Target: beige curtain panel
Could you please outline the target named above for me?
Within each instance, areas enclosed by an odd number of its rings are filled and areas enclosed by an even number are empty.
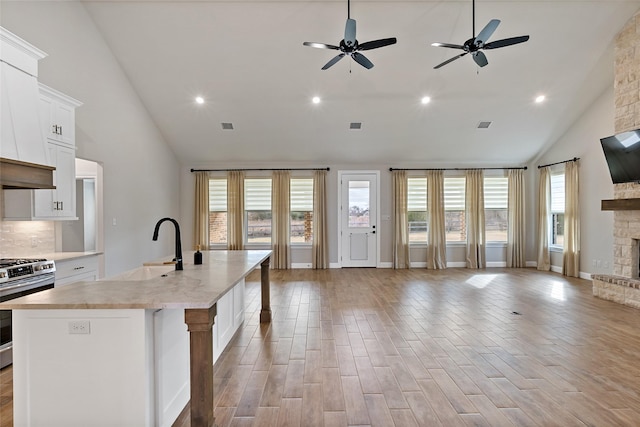
[[[195,172],[195,202],[194,233],[194,249],[209,249],[209,172]]]
[[[537,266],[537,270],[549,271],[551,267],[550,261],[549,244],[549,226],[550,204],[550,171],[549,167],[539,168],[539,179],[537,221],[537,245],[538,249]]]
[[[227,175],[227,246],[228,250],[242,250],[244,246],[244,181],[245,175],[243,171],[229,171]]]
[[[508,172],[508,219],[507,242],[507,267],[521,268],[526,266],[525,251],[525,241],[526,237],[525,220],[525,195],[524,170],[520,169],[515,169]]]
[[[327,218],[327,204],[326,200],[327,170],[314,170],[313,189],[313,221],[312,225],[313,229],[312,248],[312,269],[325,269],[329,268],[328,247]]]
[[[290,171],[274,171],[272,175],[272,249],[271,266],[275,269],[289,269],[291,264],[290,255]]]
[[[444,176],[443,171],[427,171],[427,215],[428,219],[427,248],[427,268],[432,269],[446,269],[446,235],[445,222],[444,199]]]
[[[466,255],[466,268],[486,268],[486,243],[485,226],[484,203],[484,174],[482,170],[466,170],[465,195],[465,207],[467,234]]]
[[[410,268],[409,242],[408,211],[408,184],[406,171],[402,170],[395,170],[392,172],[393,184],[394,212],[394,244],[393,263],[395,269],[403,269]]]
[[[576,277],[580,277],[580,223],[579,200],[579,168],[578,161],[572,161],[565,164],[565,203],[564,226],[563,265],[563,275]]]

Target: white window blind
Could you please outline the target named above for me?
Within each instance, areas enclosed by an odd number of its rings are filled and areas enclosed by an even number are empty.
[[[227,212],[227,179],[209,179],[209,212]]]
[[[290,181],[290,212],[296,212],[313,211],[313,179],[309,178],[292,178]]]
[[[465,210],[465,177],[444,177],[444,191],[445,211],[461,211]]]
[[[270,177],[266,179],[262,178],[257,179],[251,178],[247,178],[244,183],[245,185],[245,211],[271,211],[271,194],[272,190],[271,185],[272,185]]]
[[[484,177],[484,209],[508,209],[508,177]]]
[[[565,177],[563,173],[561,174],[553,174],[550,176],[551,186],[551,213],[564,213],[565,207]]]
[[[427,177],[423,178],[408,178],[407,189],[408,207],[408,211],[414,211],[423,212],[427,211]]]

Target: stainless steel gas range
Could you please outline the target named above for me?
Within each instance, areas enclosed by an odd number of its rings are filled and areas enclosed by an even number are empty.
[[[43,259],[0,259],[0,303],[13,299],[48,289],[53,288],[55,280],[55,262]],[[12,363],[12,331],[11,310],[0,310],[0,369]]]

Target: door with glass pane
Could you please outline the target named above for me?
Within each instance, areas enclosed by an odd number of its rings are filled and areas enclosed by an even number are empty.
[[[378,177],[376,173],[350,173],[341,173],[341,199],[340,214],[341,234],[340,238],[341,250],[341,267],[377,267],[377,221]]]

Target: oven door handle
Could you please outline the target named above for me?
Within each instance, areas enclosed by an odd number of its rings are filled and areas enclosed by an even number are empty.
[[[44,277],[39,278],[35,278],[31,280],[14,285],[5,287],[0,287],[0,294],[6,295],[7,291],[10,291],[16,289],[27,287],[31,287],[34,285],[52,283],[53,277],[49,275],[43,275]]]

